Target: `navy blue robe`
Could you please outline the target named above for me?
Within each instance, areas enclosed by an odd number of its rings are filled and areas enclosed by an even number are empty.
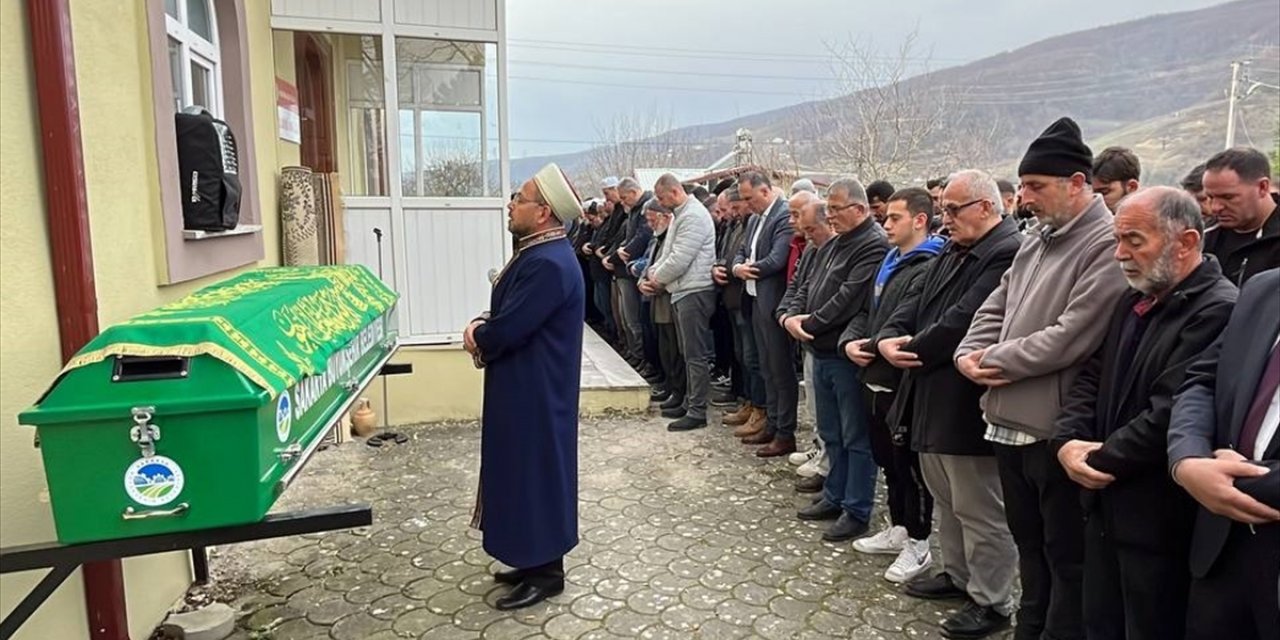
[[[578,544],[578,487],[577,436],[585,289],[579,265],[568,240],[558,239],[525,248],[506,269],[492,292],[489,319],[473,333],[485,365],[478,525],[483,531],[483,547],[489,555],[514,568],[531,568],[560,558]]]

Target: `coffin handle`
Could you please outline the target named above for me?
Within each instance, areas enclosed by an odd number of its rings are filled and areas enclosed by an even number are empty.
[[[184,502],[171,509],[145,510],[140,511],[136,510],[131,506],[125,508],[121,518],[127,520],[136,520],[152,518],[181,516],[189,510],[189,504]]]

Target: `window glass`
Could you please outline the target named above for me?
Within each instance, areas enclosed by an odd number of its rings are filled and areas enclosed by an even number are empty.
[[[389,195],[386,145],[383,64],[380,38],[375,36],[340,35],[332,37],[335,58],[341,61],[345,72],[339,78],[339,88],[345,96],[345,109],[337,110],[339,138],[346,150],[340,150],[340,156],[347,160],[339,168],[345,193],[350,195],[379,196]]]
[[[400,166],[403,195],[410,196],[453,197],[480,197],[500,195],[497,125],[497,62],[495,44],[413,38],[397,38],[398,117],[400,124]]]
[[[208,42],[213,42],[212,16],[207,0],[187,0],[186,7],[186,26],[194,33]]]

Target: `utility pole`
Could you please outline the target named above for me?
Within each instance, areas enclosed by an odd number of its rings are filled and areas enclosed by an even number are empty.
[[[1228,95],[1229,100],[1228,105],[1227,125],[1225,147],[1229,149],[1234,146],[1235,138],[1235,108],[1238,97],[1239,75],[1242,66],[1242,62],[1238,61],[1231,62],[1232,74]]]

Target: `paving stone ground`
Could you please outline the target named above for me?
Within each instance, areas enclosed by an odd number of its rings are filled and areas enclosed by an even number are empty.
[[[282,510],[356,502],[372,504],[375,524],[365,529],[272,540],[217,549],[212,560],[216,593],[241,611],[235,639],[282,640],[328,638],[335,640],[466,639],[736,638],[888,640],[938,638],[939,624],[959,605],[910,599],[880,576],[893,557],[860,555],[847,543],[823,543],[819,537],[826,523],[803,523],[793,516],[809,499],[793,492],[794,470],[785,460],[759,461],[721,425],[679,435],[666,432],[663,421],[647,416],[614,416],[583,421],[580,430],[580,545],[566,557],[566,592],[526,611],[498,612],[489,605],[506,590],[489,577],[500,566],[481,549],[480,534],[468,528],[478,472],[479,432],[477,424],[428,425],[399,429],[411,437],[409,443],[372,449],[356,441],[318,453],[275,508]]]

